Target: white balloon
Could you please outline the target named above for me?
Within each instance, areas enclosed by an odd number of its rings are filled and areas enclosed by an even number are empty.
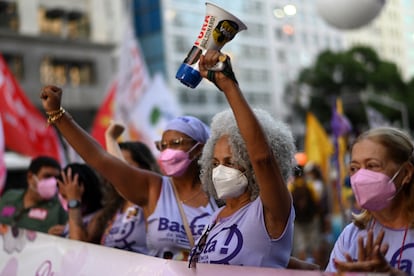
[[[354,29],[362,27],[366,25],[372,21],[380,12],[385,4],[385,0],[317,0],[317,8],[320,15],[328,24],[334,27],[341,29]]]

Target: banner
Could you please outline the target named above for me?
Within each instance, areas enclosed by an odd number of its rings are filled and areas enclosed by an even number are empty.
[[[160,73],[155,75],[150,86],[134,109],[131,116],[133,118],[127,126],[130,129],[135,129],[140,131],[134,135],[139,135],[139,140],[147,144],[155,155],[159,154],[156,148],[155,149],[154,141],[161,139],[162,133],[167,123],[168,122],[182,113],[176,98],[166,85],[162,75]]]
[[[134,133],[139,132],[139,129],[133,129],[129,127],[134,125],[130,121],[135,119],[130,116],[141,99],[142,95],[146,92],[151,82],[150,76],[148,72],[142,51],[135,36],[130,17],[124,21],[126,23],[124,36],[120,48],[120,53],[115,100],[115,120],[119,121],[128,127],[123,135],[125,139],[139,140],[139,137],[135,137]]]
[[[41,155],[47,155],[55,158],[63,163],[63,153],[58,136],[54,128],[47,125],[46,120],[39,111],[30,101],[25,94],[8,68],[2,56],[0,54],[0,113],[3,123],[3,128],[5,140],[5,144],[8,149],[30,157],[35,157]]]
[[[160,139],[165,126],[167,122],[177,116],[181,115],[181,109],[175,96],[167,86],[161,74],[157,73],[151,81],[142,53],[129,20],[125,20],[127,21],[124,38],[122,42],[119,64],[119,70],[116,81],[112,84],[110,89],[95,118],[91,131],[91,135],[96,138],[101,145],[105,147],[105,132],[111,119],[116,120],[126,126],[126,130],[122,135],[123,140],[138,140],[146,144],[152,151],[155,155],[159,154],[154,145],[154,141]]]
[[[2,120],[0,115],[0,197],[2,193],[5,185],[7,173],[6,165],[5,160],[5,143]]]
[[[57,276],[68,276],[79,275],[120,276],[157,275],[176,276],[197,275],[201,276],[214,275],[243,276],[252,275],[270,276],[279,275],[284,276],[321,275],[321,271],[310,271],[238,266],[214,264],[197,264],[196,268],[189,269],[187,262],[171,260],[153,257],[118,249],[58,237],[38,232],[29,231],[24,229],[18,229],[12,232],[9,226],[0,225],[0,276],[32,275]],[[323,273],[324,275],[336,275],[332,273]],[[354,273],[351,275],[358,276]]]
[[[105,132],[110,122],[113,118],[114,114],[114,109],[116,89],[117,85],[115,80],[111,85],[110,89],[106,95],[104,100],[101,105],[95,118],[92,124],[91,131],[91,135],[104,147],[106,147],[105,138]]]
[[[325,130],[315,116],[309,111],[306,118],[305,146],[305,151],[307,159],[307,162],[311,161],[318,165],[321,169],[325,181],[329,181],[329,175],[330,167],[329,165],[331,156],[334,152],[332,143],[328,135]]]

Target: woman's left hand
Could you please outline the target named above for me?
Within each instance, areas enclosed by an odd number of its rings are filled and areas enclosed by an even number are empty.
[[[55,225],[51,227],[50,227],[48,231],[48,234],[59,236],[62,236],[64,232],[66,226],[64,225]]]
[[[63,181],[59,180],[58,179],[59,191],[65,194],[67,200],[75,199],[77,200],[81,200],[84,190],[84,186],[79,182],[79,178],[78,174],[72,175],[72,171],[71,168],[68,168],[67,173],[63,172],[61,173]]]
[[[365,245],[364,242],[363,237],[358,238],[358,260],[353,260],[349,254],[346,254],[346,261],[340,262],[342,261],[335,260],[335,266],[338,272],[389,272],[393,270],[393,269],[386,259],[384,257],[388,249],[388,245],[382,245],[383,239],[385,234],[383,230],[380,231],[374,242],[374,235],[372,230],[369,229]]]

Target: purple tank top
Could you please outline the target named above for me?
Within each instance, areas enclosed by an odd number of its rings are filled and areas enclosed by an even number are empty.
[[[136,205],[130,206],[123,214],[120,209],[116,214],[115,218],[110,230],[105,235],[100,243],[106,246],[130,251],[144,254],[148,254],[148,250],[146,244],[146,236],[145,221],[143,213],[142,208]]]
[[[215,220],[221,209],[217,211],[212,215],[207,238],[205,239],[205,245],[198,257],[198,262],[205,263],[223,264],[249,266],[263,267],[286,268],[291,254],[293,238],[293,229],[295,214],[294,209],[292,204],[289,218],[284,231],[281,236],[277,239],[270,238],[265,226],[262,203],[259,197],[245,206],[232,215],[217,222]],[[204,239],[200,238],[196,245]]]
[[[171,183],[168,177],[163,177],[161,193],[155,210],[147,219],[148,224],[147,233],[147,246],[149,250],[149,255],[159,257],[181,260],[186,260],[190,250],[190,245],[183,224],[178,206]],[[202,233],[204,228],[207,224],[211,215],[217,208],[217,206],[214,200],[210,200],[210,204],[196,208],[183,204],[184,213],[186,214],[188,223],[195,241]]]

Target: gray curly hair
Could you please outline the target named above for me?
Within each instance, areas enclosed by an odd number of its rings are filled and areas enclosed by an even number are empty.
[[[199,162],[201,169],[200,176],[204,190],[218,199],[212,180],[212,173],[213,165],[212,163],[215,145],[220,137],[224,135],[228,135],[233,158],[237,165],[246,169],[245,175],[248,179],[248,189],[251,194],[251,200],[254,200],[259,194],[259,188],[257,184],[251,162],[250,161],[245,143],[240,133],[232,111],[230,109],[221,112],[215,115],[212,120],[211,127],[211,134],[203,149],[203,152]],[[286,182],[292,174],[293,168],[295,165],[294,156],[296,149],[293,136],[288,126],[282,122],[274,119],[267,111],[260,109],[252,109],[261,124],[262,128],[267,136],[270,145],[279,165],[283,178]]]

